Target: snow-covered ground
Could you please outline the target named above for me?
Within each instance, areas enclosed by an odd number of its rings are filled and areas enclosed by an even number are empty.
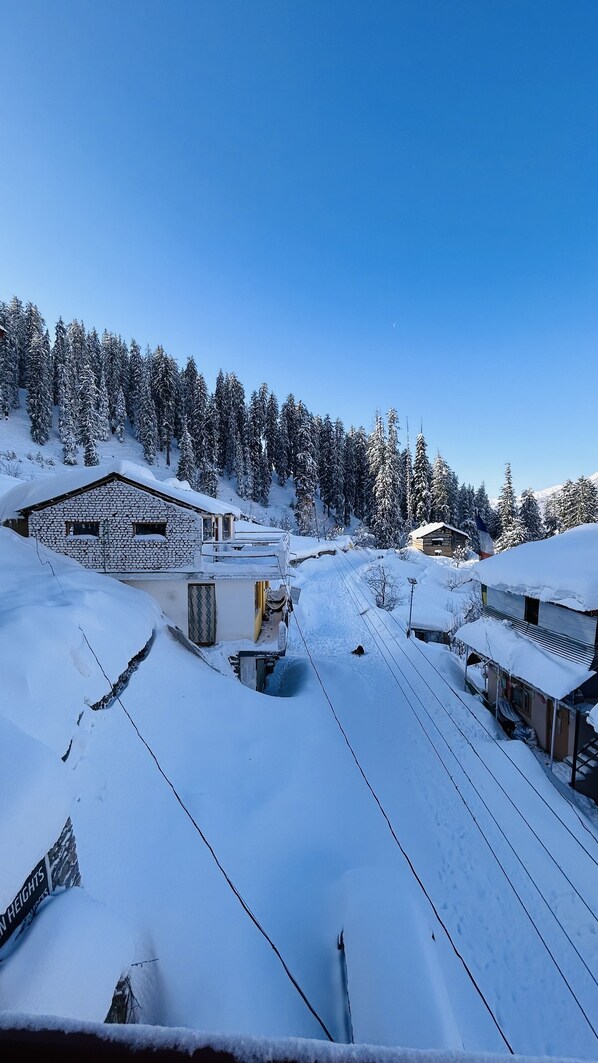
[[[218,674],[172,638],[150,598],[58,557],[38,554],[34,544],[5,531],[0,538],[0,562],[16,577],[0,620],[12,648],[1,664],[13,692],[0,709],[18,726],[62,752],[68,735],[75,736],[66,764],[76,796],[71,809],[84,888],[91,901],[116,913],[133,935],[134,987],[142,1021],[234,1035],[326,1037],[265,936],[270,938],[323,1024],[337,1041],[349,1039],[345,977],[356,1038],[384,1044],[526,1053],[595,1058],[598,1046],[598,847],[596,836],[556,791],[526,747],[505,740],[477,699],[451,692],[435,662],[447,649],[406,640],[406,601],[392,615],[376,608],[362,574],[378,553],[353,550],[306,561],[296,570],[294,582],[303,591],[291,621],[289,656],[276,668],[267,694],[259,695]],[[467,571],[409,554],[388,559],[400,580],[417,575],[413,609],[454,615],[450,602],[468,597]],[[155,640],[118,701],[102,711],[90,709],[153,631]],[[47,927],[70,920],[59,896],[48,901],[28,931],[44,941]],[[64,952],[53,951],[58,997]],[[80,1018],[91,1013],[83,991]],[[345,953],[336,946],[342,930]]]
[[[101,1015],[117,973],[130,958],[140,1021],[228,1034],[280,1037],[350,1038],[349,994],[354,1038],[382,1044],[598,1058],[598,837],[592,824],[558,792],[526,746],[508,741],[478,699],[462,692],[462,665],[447,648],[406,639],[411,606],[411,627],[450,632],[465,620],[478,593],[470,568],[419,554],[347,549],[350,541],[292,540],[296,559],[308,558],[292,572],[301,596],[291,620],[289,650],[261,696],[214,670],[174,639],[153,599],[0,529],[0,714],[65,759],[84,890],[48,899],[0,974],[0,1011],[26,1004],[82,1019]],[[22,410],[0,425],[0,490],[62,468],[57,437],[41,451],[29,442],[27,418]],[[218,496],[268,524],[289,526],[291,490],[274,485],[268,510],[242,501],[224,480]],[[393,578],[398,602],[392,613],[376,608],[367,576],[382,562]],[[104,710],[91,709],[153,637],[150,648],[118,700]],[[131,437],[99,445],[101,460],[141,460],[141,447]],[[33,831],[36,802],[20,801],[16,835]],[[14,741],[23,786],[37,767]],[[177,470],[158,460],[155,475],[166,480]],[[82,982],[70,961],[81,941]],[[210,659],[224,661],[229,649],[216,646]]]

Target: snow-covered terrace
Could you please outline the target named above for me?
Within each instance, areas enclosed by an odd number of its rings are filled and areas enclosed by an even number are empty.
[[[549,652],[513,628],[509,621],[500,621],[486,616],[464,625],[456,631],[456,637],[485,660],[493,661],[505,672],[521,680],[545,695],[562,700],[596,674],[579,663]]]

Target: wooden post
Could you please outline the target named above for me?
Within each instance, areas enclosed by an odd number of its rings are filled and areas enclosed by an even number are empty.
[[[497,682],[495,704],[495,716],[498,722],[498,702],[500,694],[500,686],[501,672],[500,667],[497,666]]]
[[[467,649],[466,647],[465,658],[464,681],[464,690],[467,691],[467,678],[468,658]]]
[[[579,749],[580,723],[580,718],[581,714],[577,708],[575,712],[574,747],[573,752],[570,786],[575,790],[577,762],[577,758]]]
[[[555,699],[553,699],[553,715],[551,739],[550,758],[550,769],[553,770],[555,737],[556,733],[556,725],[559,702]]]

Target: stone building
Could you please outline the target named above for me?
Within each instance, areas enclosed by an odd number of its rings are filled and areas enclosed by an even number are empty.
[[[226,640],[258,640],[267,607],[267,589],[271,583],[285,583],[288,572],[288,536],[276,530],[262,529],[259,537],[236,533],[236,521],[241,515],[237,507],[186,488],[177,481],[159,482],[147,469],[126,461],[110,465],[75,470],[17,485],[0,499],[0,521],[14,530],[80,562],[84,566],[106,574],[151,594],[183,633],[198,646]]]

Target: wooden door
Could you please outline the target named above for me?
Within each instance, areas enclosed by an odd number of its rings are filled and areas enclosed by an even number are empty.
[[[188,584],[188,618],[189,640],[199,645],[213,645],[216,640],[216,617],[215,584]]]

